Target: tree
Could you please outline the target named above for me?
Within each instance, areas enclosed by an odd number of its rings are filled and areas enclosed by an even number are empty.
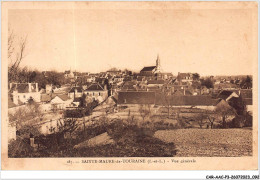
[[[198,113],[195,118],[196,121],[200,127],[201,129],[205,123],[205,114],[201,113]]]
[[[34,102],[29,103],[24,107],[20,107],[16,110],[14,114],[10,114],[8,115],[10,124],[11,123],[15,121],[17,130],[18,130],[27,124],[28,124],[29,121],[34,119],[37,120],[37,119],[42,117],[43,114],[40,108],[39,104],[38,104]]]
[[[228,102],[230,106],[234,108],[235,111],[236,109],[236,113],[239,115],[245,115],[246,113],[246,107],[245,103],[240,95],[238,98],[231,98]]]
[[[21,38],[15,39],[15,36],[13,31],[11,31],[11,33],[9,28],[8,43],[8,59],[9,63],[8,68],[8,78],[9,82],[15,82],[19,79],[18,74],[20,66],[21,63],[25,56],[25,52],[27,41],[27,36]],[[16,42],[17,41],[19,42]]]
[[[234,110],[231,106],[226,103],[219,103],[216,108],[216,110],[215,110],[217,114],[221,117],[222,121],[222,128],[227,128],[227,122],[226,122],[229,117],[236,115],[236,114]]]
[[[197,73],[196,73],[192,74],[192,76],[194,81],[198,81],[200,77],[201,76]]]
[[[146,117],[148,117],[150,115],[151,111],[151,109],[149,108],[151,108],[149,104],[143,105],[145,104],[141,104],[139,107],[139,112],[141,117],[142,117],[144,123]]]
[[[43,89],[41,88],[45,89],[46,85],[47,83],[48,85],[48,82],[43,73],[42,73],[37,70],[33,71],[37,74],[36,75],[33,80],[32,76],[31,79],[32,82],[37,82],[38,84],[39,89]]]
[[[210,124],[211,129],[213,129],[214,123],[214,122],[216,119],[214,116],[214,112],[210,112],[206,110],[205,113],[205,115],[208,120]]]
[[[196,89],[200,89],[201,87],[201,83],[198,81],[193,81],[191,87],[192,85],[192,88]]]
[[[165,103],[168,113],[168,118],[170,118],[171,102],[171,95],[169,95],[165,94],[164,99],[165,99]]]
[[[209,78],[204,79],[206,80],[202,79],[201,82],[201,86],[204,86],[209,89],[214,87],[214,85],[213,81]]]
[[[127,121],[128,125],[135,125],[135,116],[131,114],[131,110],[129,109]]]
[[[251,89],[252,87],[252,78],[249,76],[247,76],[247,77],[243,79],[240,85],[241,88],[244,89]]]
[[[64,73],[60,73],[54,70],[52,71],[50,71],[46,72],[45,77],[46,78],[48,83],[59,87],[65,83],[65,78],[63,74]]]
[[[79,126],[77,119],[73,118],[67,118],[63,119],[59,119],[57,122],[57,127],[58,133],[60,133],[64,135],[64,134],[68,132],[70,133],[70,138],[71,136],[71,135]]]
[[[86,95],[84,92],[82,96],[80,99],[79,107],[86,107],[87,105],[86,99]]]

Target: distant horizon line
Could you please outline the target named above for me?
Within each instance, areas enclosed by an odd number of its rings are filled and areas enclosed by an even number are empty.
[[[253,76],[253,74],[237,74],[239,75],[231,74],[233,75],[225,74],[227,75],[223,74],[215,74],[217,75],[209,74],[203,75],[198,72],[179,72],[175,74],[176,73],[170,72],[161,72],[164,73],[172,73],[174,75],[178,76],[178,73],[189,73],[193,74],[197,73],[202,77],[207,76],[205,77],[210,76],[215,76],[213,77],[220,76]],[[64,71],[69,71],[82,73],[97,74],[104,72],[110,71],[109,70],[109,69],[105,71],[94,72],[88,71],[71,70],[66,70],[60,71],[52,69],[53,70],[45,70],[40,72],[49,71],[55,71],[61,73],[66,72]],[[121,70],[123,73],[124,69],[126,69],[134,73],[140,73],[140,71],[138,72],[139,71],[134,71],[130,69],[125,68],[119,69],[117,70]]]
[[[127,69],[128,70],[133,72],[134,73],[140,73],[140,72],[142,68],[138,71],[139,70],[134,70],[124,67],[126,68],[121,68],[113,67],[106,70],[101,70],[98,72],[85,71],[66,69],[68,70],[58,70],[54,68],[50,68],[47,70],[40,70],[39,68],[33,67],[31,67],[26,65],[20,68],[24,68],[26,67],[30,70],[34,71],[38,71],[42,72],[47,71],[55,71],[60,73],[63,72],[68,71],[84,73],[95,74],[103,72],[105,72],[109,71],[109,69],[115,68],[115,69],[123,71]],[[202,74],[198,72],[184,71],[180,71],[175,74],[175,73],[168,71],[162,72],[164,73],[172,73],[172,74],[177,76],[179,72],[180,73],[189,73],[193,74],[198,73],[201,77],[206,76],[224,76],[253,76],[253,74],[237,74],[239,75],[231,74],[233,75],[228,74],[224,75],[226,74]],[[145,67],[151,67],[149,66],[142,66]]]

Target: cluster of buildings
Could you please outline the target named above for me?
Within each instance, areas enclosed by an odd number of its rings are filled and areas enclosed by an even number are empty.
[[[143,67],[138,74],[127,70],[123,71],[114,68],[105,72],[95,73],[97,74],[73,72],[70,70],[64,72],[65,78],[69,79],[70,83],[57,88],[50,84],[46,85],[45,89],[39,90],[37,83],[10,83],[9,92],[10,98],[9,107],[18,106],[26,103],[30,99],[38,103],[49,105],[50,108],[64,109],[78,106],[80,101],[84,94],[88,103],[95,100],[101,103],[110,96],[112,96],[118,101],[118,105],[125,104],[144,104],[153,102],[154,105],[162,105],[164,96],[170,97],[172,105],[195,106],[213,106],[220,99],[227,101],[231,100],[231,96],[235,98],[242,96],[247,106],[252,105],[252,89],[240,89],[239,84],[240,79],[222,78],[220,77],[216,79],[212,76],[208,77],[214,82],[214,88],[208,88],[205,86],[201,86],[199,80],[194,78],[194,73],[178,73],[175,77],[172,73],[164,72],[161,66],[159,54],[157,57],[155,66],[151,66]],[[222,95],[226,93],[230,95],[230,97],[225,99]]]
[[[20,106],[24,105],[31,100],[39,104],[44,112],[48,112],[56,109],[61,110],[78,107],[84,96],[86,103],[90,103],[95,100],[101,104],[111,96],[114,100],[118,109],[123,106],[134,107],[148,104],[152,107],[172,106],[173,107],[194,107],[213,110],[220,104],[224,103],[228,105],[235,104],[239,101],[243,102],[248,112],[252,112],[252,88],[241,89],[239,85],[240,79],[220,78],[214,79],[213,75],[209,77],[215,85],[211,89],[201,85],[198,77],[195,78],[193,73],[179,73],[175,76],[171,73],[163,71],[160,61],[160,57],[158,55],[154,66],[143,67],[138,74],[127,70],[123,71],[115,69],[116,68],[107,71],[94,74],[90,73],[83,73],[68,71],[64,71],[64,77],[71,83],[65,84],[58,88],[51,84],[47,84],[45,89],[39,89],[38,83],[10,83],[9,87],[8,102],[8,107],[10,112],[14,112]]]

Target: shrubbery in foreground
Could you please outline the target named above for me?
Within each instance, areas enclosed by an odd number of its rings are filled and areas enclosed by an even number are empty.
[[[83,131],[79,131],[79,130],[75,132],[76,138],[64,139],[63,135],[58,133],[46,136],[38,137],[39,144],[39,148],[35,151],[29,147],[22,153],[10,151],[9,157],[171,157],[176,155],[176,151],[175,147],[173,143],[166,143],[154,137],[155,130],[152,124],[147,123],[145,124],[138,125],[134,123],[132,124],[126,123],[120,120],[118,120],[108,124],[102,123],[89,127]],[[78,149],[72,148],[77,144],[105,132],[116,142],[113,144],[103,145],[92,147],[85,147]],[[13,141],[8,147],[12,149],[14,147],[18,148],[17,144],[22,142]],[[26,144],[26,141],[23,141],[23,144]]]

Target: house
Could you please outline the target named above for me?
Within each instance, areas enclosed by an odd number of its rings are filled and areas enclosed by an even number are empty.
[[[122,73],[121,70],[113,69],[109,70],[106,72],[110,75],[114,76],[118,75]]]
[[[167,80],[173,78],[173,74],[171,73],[163,72],[159,72],[154,75],[158,78],[156,79],[163,79]]]
[[[73,101],[73,99],[64,94],[65,95],[58,95],[51,100],[50,102],[52,106],[53,109],[65,109],[65,108],[70,106],[70,105]]]
[[[53,107],[52,108],[51,100],[57,96],[59,94],[51,93],[49,94],[41,94],[41,104],[40,106],[42,111],[47,112],[47,111],[51,111]]]
[[[123,84],[121,89],[125,91],[136,91],[137,89],[137,81],[125,81]]]
[[[150,80],[148,81],[147,82],[147,87],[161,87],[168,82],[164,80]]]
[[[153,105],[155,104],[155,92],[139,91],[121,91],[119,92],[118,93],[118,100],[117,102],[119,106],[134,106],[143,104],[146,105],[146,104]]]
[[[178,72],[178,74],[177,78],[178,82],[192,82],[193,80],[193,74],[191,73],[182,73]]]
[[[80,87],[72,87],[69,92],[68,94],[70,98],[74,99],[75,98],[82,97],[83,93],[83,89]]]
[[[114,82],[122,82],[124,79],[125,78],[119,75],[117,75],[113,77],[112,80]]]
[[[72,71],[70,70],[64,72],[64,77],[67,78],[74,78],[74,75]]]
[[[17,105],[19,104],[19,102],[23,104],[28,102],[29,99],[31,99],[36,102],[40,102],[41,95],[40,94],[38,87],[38,83],[11,83],[10,86],[10,91],[9,91],[12,95],[13,103]]]
[[[228,101],[233,97],[239,97],[236,92],[226,90],[222,90],[217,96],[217,98],[224,99],[222,100]]]
[[[247,111],[252,112],[253,110],[253,104],[252,93],[252,89],[242,89],[239,91],[240,97],[241,95],[242,100],[245,104],[247,109]]]
[[[57,95],[53,94],[41,94],[41,102],[44,103],[48,103]]]
[[[95,79],[96,83],[103,84],[101,85],[106,84],[108,83],[108,79],[103,77],[99,77]]]
[[[239,85],[230,83],[218,83],[220,84],[215,83],[214,88],[214,89],[223,90],[235,90],[239,88]]]
[[[92,84],[88,87],[87,88],[84,92],[87,96],[89,96],[93,98],[93,100],[98,100],[100,102],[104,101],[108,96],[108,92],[107,87],[106,85],[102,85],[98,83],[94,83]]]
[[[91,75],[83,77],[86,79],[86,82],[94,82],[95,80],[95,76],[89,76]]]
[[[45,89],[46,91],[44,92],[48,93],[52,93],[54,88],[52,84],[46,84]]]
[[[137,91],[136,85],[128,84],[124,84],[122,88],[121,89],[125,91]]]

